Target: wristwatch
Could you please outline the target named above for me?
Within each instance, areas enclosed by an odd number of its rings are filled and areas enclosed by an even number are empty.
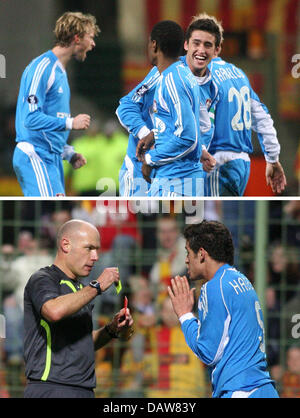
[[[97,280],[93,280],[88,284],[92,287],[97,289],[98,296],[99,295],[101,295],[102,291],[100,285],[100,284]]]

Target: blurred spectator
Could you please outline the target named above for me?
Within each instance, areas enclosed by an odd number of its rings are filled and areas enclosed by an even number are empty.
[[[4,262],[1,267],[2,271],[6,269],[5,273],[4,288],[6,291],[6,295],[3,301],[3,310],[6,321],[6,337],[4,341],[4,359],[6,367],[6,380],[8,387],[10,397],[21,397],[23,389],[22,384],[22,378],[24,365],[23,360],[23,298],[24,288],[30,276],[38,269],[46,265],[52,264],[53,258],[49,255],[48,250],[43,248],[33,237],[31,231],[21,230],[17,239],[17,257],[13,260],[13,247],[8,245],[2,246],[2,259],[4,256]]]
[[[52,264],[53,258],[48,249],[43,247],[40,242],[33,238],[31,233],[28,231],[21,231],[18,238],[18,248],[19,256],[12,262],[11,266],[12,272],[16,280],[17,284],[14,290],[14,295],[18,306],[23,307],[23,294],[24,288],[31,275],[40,268],[46,265]]]
[[[130,288],[132,293],[130,297],[130,304],[133,311],[137,316],[135,322],[138,327],[150,326],[155,323],[155,307],[153,301],[154,297],[150,287],[149,282],[145,277],[134,276],[129,279],[130,284]]]
[[[16,107],[17,106],[13,105],[1,111],[0,120],[1,131],[0,150],[1,159],[0,168],[0,175],[9,176],[15,176],[11,162],[12,161],[15,144],[14,140],[16,136],[15,127],[15,117]]]
[[[287,369],[284,373],[282,377],[281,384],[282,388],[281,395],[282,398],[300,398],[300,346],[293,346],[288,349],[286,357]]]
[[[157,220],[157,233],[158,247],[156,259],[150,272],[149,276],[151,284],[155,287],[157,296],[157,301],[161,302],[167,294],[167,287],[170,283],[171,278],[177,275],[183,275],[186,271],[185,261],[186,257],[185,240],[181,234],[175,217],[168,215],[164,215]]]
[[[150,330],[156,323],[155,307],[153,303],[154,296],[150,287],[148,280],[142,277],[135,276],[130,278],[130,287],[131,291],[129,299],[129,307],[133,315],[135,326],[135,331],[134,335],[127,346],[122,357],[121,372],[120,379],[122,383],[120,389],[119,397],[144,397],[147,383],[149,379],[149,371],[146,366],[148,356],[151,355],[150,348]]]
[[[44,247],[55,250],[56,246],[56,241],[57,233],[60,227],[61,226],[72,218],[70,209],[66,208],[63,208],[59,210],[55,210],[52,212],[48,213],[42,217],[41,234],[41,240],[43,241]]]
[[[223,212],[222,207],[222,201],[208,200],[204,202],[204,219],[209,220],[207,221],[212,220],[221,221]],[[201,220],[198,221],[201,222]]]
[[[86,196],[97,196],[105,190],[102,184],[103,189],[97,190],[97,182],[102,178],[110,178],[114,183],[114,189],[106,191],[106,196],[110,195],[114,196],[118,196],[118,177],[120,168],[127,150],[128,138],[120,129],[119,125],[116,120],[112,120],[107,121],[104,125],[102,133],[98,121],[93,121],[86,135],[76,139],[72,143],[77,152],[83,154],[87,160],[87,164],[82,168],[80,174],[78,170],[69,170],[69,165],[65,165],[65,174],[70,184],[68,188],[71,189],[68,194]],[[104,185],[109,184],[104,181]]]
[[[0,274],[1,280],[0,284],[1,298],[3,301],[8,296],[13,293],[17,285],[17,279],[12,271],[12,262],[14,259],[16,250],[12,244],[7,243],[1,246],[0,255]]]
[[[266,317],[267,324],[266,328],[267,332],[267,337],[266,339],[267,343],[266,347],[268,362],[268,366],[272,368],[278,366],[280,359],[280,307],[279,303],[276,298],[276,294],[275,290],[271,287],[266,287],[266,295],[265,297],[267,314]]]
[[[285,205],[283,209],[284,213],[286,214],[287,218],[291,220],[291,222],[288,222],[287,233],[287,238],[289,245],[297,246],[299,249],[300,245],[300,201],[298,200],[292,200],[285,204]]]
[[[297,288],[300,284],[300,277],[299,264],[297,250],[291,247],[284,246],[279,242],[275,242],[270,246],[269,267],[269,284],[276,288],[276,300],[282,305],[287,302],[296,294]]]
[[[147,358],[148,366],[146,363],[145,367],[150,373],[149,385],[146,392],[146,397],[155,398],[194,398],[205,397],[207,393],[207,387],[205,375],[205,367],[194,354],[186,344],[180,325],[174,311],[169,297],[166,297],[162,303],[159,317],[160,323],[150,329],[150,346],[151,350],[150,354]]]
[[[223,203],[222,207],[223,221],[230,231],[233,239],[235,250],[235,258],[234,263],[242,272],[248,276],[249,270],[251,267],[251,263],[249,266],[249,257],[252,258],[255,227],[254,229],[255,201],[248,201],[244,202],[231,200]]]

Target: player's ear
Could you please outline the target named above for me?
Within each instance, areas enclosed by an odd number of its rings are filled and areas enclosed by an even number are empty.
[[[80,41],[81,38],[80,37],[77,33],[75,36],[74,34],[74,38],[73,38],[76,45],[78,45]]]
[[[184,45],[184,50],[187,51],[188,51],[188,42],[189,41],[185,40]]]
[[[218,57],[220,55],[222,48],[221,46],[217,47],[216,46],[215,57]]]
[[[198,252],[198,255],[200,263],[203,263],[205,260],[206,250],[205,252],[204,248],[200,248]]]
[[[60,243],[60,247],[62,251],[66,254],[70,252],[71,247],[69,239],[63,237]]]

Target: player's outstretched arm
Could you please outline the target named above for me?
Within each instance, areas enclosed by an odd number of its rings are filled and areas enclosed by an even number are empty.
[[[272,163],[268,163],[267,161],[266,166],[266,179],[267,185],[270,185],[274,193],[279,193],[283,192],[287,184],[286,177],[282,166],[280,162]]]

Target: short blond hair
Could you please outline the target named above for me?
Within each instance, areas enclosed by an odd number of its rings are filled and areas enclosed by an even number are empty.
[[[224,39],[223,34],[224,36],[224,30],[221,21],[219,21],[213,16],[211,16],[206,13],[201,13],[193,17],[186,31],[186,40],[189,40],[194,30],[201,30],[206,31],[210,33],[215,36],[216,40],[216,47],[221,46]]]
[[[55,27],[54,32],[56,39],[56,45],[64,47],[69,47],[75,35],[77,35],[81,38],[91,29],[96,37],[100,33],[100,29],[96,23],[96,19],[93,15],[89,14],[84,14],[80,12],[65,12],[57,21]]]

